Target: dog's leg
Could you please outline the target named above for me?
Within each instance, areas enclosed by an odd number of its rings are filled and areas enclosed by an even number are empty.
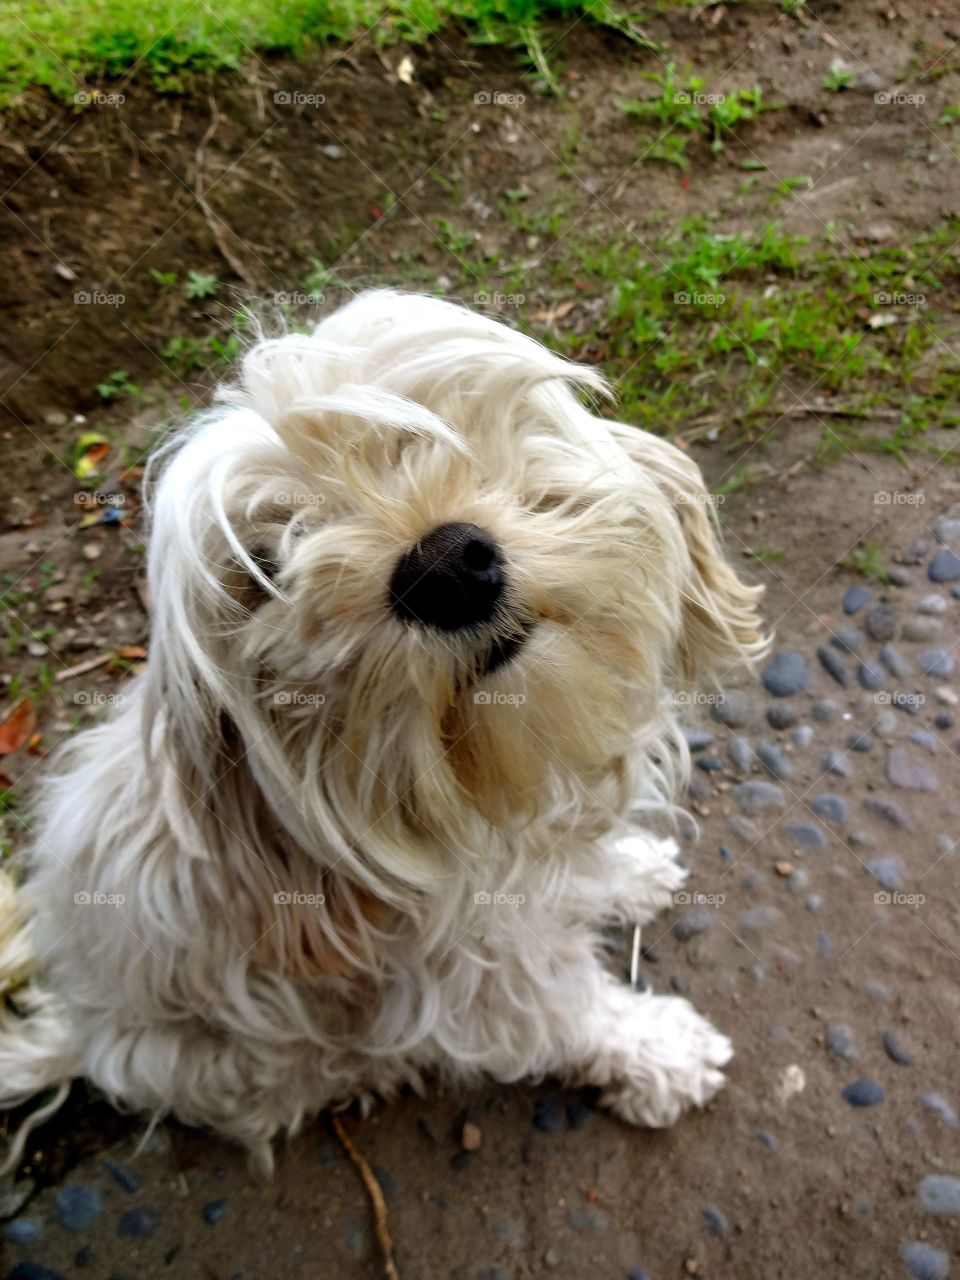
[[[571,877],[567,901],[574,909],[578,918],[596,923],[645,924],[674,904],[676,894],[686,881],[688,871],[677,862],[679,851],[676,841],[643,834],[632,834],[603,844],[596,849],[597,863]]]

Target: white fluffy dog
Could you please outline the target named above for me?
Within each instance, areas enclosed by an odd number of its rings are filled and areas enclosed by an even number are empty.
[[[149,662],[105,722],[68,742],[44,788],[15,930],[8,903],[0,975],[23,969],[26,935],[37,958],[35,977],[0,1017],[0,1106],[83,1074],[120,1106],[176,1116],[241,1141],[269,1166],[272,1138],[328,1106],[389,1095],[426,1077],[510,1081],[552,1074],[601,1087],[605,1105],[629,1122],[663,1127],[716,1093],[732,1047],[685,999],[638,993],[608,970],[598,925],[647,921],[669,904],[684,878],[675,843],[630,828],[631,813],[668,813],[689,761],[675,721],[676,692],[760,652],[755,596],[722,560],[698,468],[677,448],[637,429],[593,416],[574,390],[604,391],[602,379],[496,322],[436,299],[375,291],[358,297],[307,335],[259,341],[244,358],[242,379],[166,453],[152,505],[149,575],[155,609]]]

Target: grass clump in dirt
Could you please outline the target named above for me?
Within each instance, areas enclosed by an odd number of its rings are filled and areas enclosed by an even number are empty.
[[[180,0],[96,0],[6,0],[0,6],[0,106],[30,86],[41,86],[83,108],[97,99],[84,89],[87,83],[114,81],[137,74],[164,92],[184,89],[197,74],[234,70],[255,55],[297,55],[332,40],[354,40],[371,28],[382,43],[400,39],[420,43],[452,22],[464,25],[477,42],[521,47],[549,84],[553,79],[540,36],[541,24],[553,18],[569,22],[584,19],[616,30],[632,39],[652,46],[628,14],[609,0],[221,0],[215,5],[186,5]]]

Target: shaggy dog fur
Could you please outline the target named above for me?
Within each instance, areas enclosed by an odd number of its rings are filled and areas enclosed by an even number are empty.
[[[259,341],[243,360],[242,380],[164,454],[152,504],[149,575],[154,611],[149,663],[105,721],[67,743],[45,785],[24,888],[0,905],[0,976],[25,971],[28,941],[38,960],[33,980],[0,1017],[0,1106],[10,1106],[83,1074],[119,1105],[207,1126],[248,1146],[268,1166],[272,1139],[328,1106],[385,1095],[429,1077],[510,1081],[552,1073],[602,1087],[604,1103],[626,1121],[662,1127],[716,1093],[731,1045],[683,999],[636,992],[607,969],[598,925],[647,921],[672,901],[684,878],[675,843],[638,830],[637,816],[669,813],[688,761],[676,720],[677,694],[760,652],[754,589],[742,585],[721,556],[698,468],[677,448],[640,430],[593,416],[574,391],[604,392],[602,379],[492,320],[436,299],[380,291],[363,294],[306,335]],[[431,536],[446,527],[468,528],[496,551],[503,586],[487,618],[473,625],[432,625],[397,606],[396,569]]]

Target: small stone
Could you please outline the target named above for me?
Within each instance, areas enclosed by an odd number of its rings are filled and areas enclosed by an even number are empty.
[[[839,708],[837,703],[830,699],[819,699],[814,702],[812,709],[813,718],[818,721],[824,723],[829,723],[835,720],[839,712]]]
[[[918,695],[902,690],[895,690],[890,697],[890,704],[897,710],[912,716],[917,715],[925,699],[922,695]]]
[[[817,816],[827,821],[837,824],[845,822],[848,814],[848,808],[845,800],[841,797],[831,794],[825,794],[816,798],[811,804],[810,808]]]
[[[546,1097],[537,1100],[534,1107],[533,1124],[540,1132],[551,1133],[559,1132],[564,1126],[565,1114],[562,1105],[556,1098]]]
[[[905,569],[898,566],[895,566],[888,570],[888,578],[890,585],[902,588],[910,587],[912,580],[910,573]]]
[[[218,1223],[225,1215],[228,1203],[228,1199],[225,1197],[211,1201],[204,1205],[201,1211],[201,1215],[205,1223],[212,1226]]]
[[[954,670],[955,662],[953,655],[949,652],[941,649],[931,649],[920,654],[918,660],[918,667],[923,675],[942,679],[950,676]]]
[[[542,1264],[550,1269],[555,1269],[560,1264],[560,1256],[554,1248],[547,1248],[542,1256]]]
[[[3,1229],[3,1236],[8,1242],[18,1245],[28,1245],[40,1242],[43,1237],[43,1226],[38,1220],[27,1218],[18,1218],[6,1224]]]
[[[757,1141],[768,1150],[775,1150],[777,1146],[777,1141],[774,1135],[768,1131],[764,1130],[760,1130],[754,1135]]]
[[[713,920],[712,911],[707,907],[698,907],[686,912],[673,924],[672,929],[673,936],[680,942],[686,942],[711,927]]]
[[[955,723],[955,718],[950,712],[939,712],[935,718],[935,726],[938,730],[945,731],[954,727]]]
[[[900,1249],[900,1254],[914,1280],[949,1280],[950,1265],[948,1256],[944,1251],[924,1242],[915,1242],[904,1243]]]
[[[921,1104],[924,1109],[937,1115],[951,1128],[956,1128],[958,1124],[958,1117],[953,1107],[940,1095],[936,1093],[927,1093],[921,1097]]]
[[[726,863],[732,862],[734,857],[733,850],[727,845],[721,845],[719,848],[719,855],[722,861]]]
[[[894,801],[870,799],[865,802],[866,809],[891,825],[904,829],[909,828],[909,818],[903,809]]]
[[[934,691],[934,696],[941,704],[952,706],[956,706],[960,700],[956,692],[951,689],[947,686],[938,686]]]
[[[704,729],[684,727],[682,731],[688,747],[692,754],[704,750],[715,742],[715,735]]]
[[[0,1222],[12,1218],[26,1203],[30,1198],[35,1188],[33,1180],[29,1178],[25,1178],[15,1181],[11,1174],[0,1178]]]
[[[824,670],[842,687],[849,687],[849,675],[840,657],[833,648],[823,646],[817,649],[817,656]],[[816,706],[813,713],[816,717]]]
[[[903,789],[930,792],[938,791],[938,779],[925,764],[911,758],[904,747],[893,747],[888,750],[886,761],[886,777],[893,786]]]
[[[781,651],[775,655],[762,674],[762,682],[769,693],[776,697],[788,697],[806,691],[810,686],[812,677],[804,657],[797,651]]]
[[[842,1091],[841,1095],[851,1106],[860,1107],[867,1107],[875,1105],[882,1101],[885,1096],[885,1091],[882,1086],[867,1078],[863,1078],[846,1086]]]
[[[701,1215],[710,1234],[718,1238],[723,1238],[729,1235],[731,1227],[728,1217],[716,1205],[709,1205],[702,1210]]]
[[[858,1054],[852,1029],[846,1024],[839,1023],[828,1025],[825,1035],[825,1043],[831,1052],[845,1061],[851,1063],[857,1060]]]
[[[813,728],[809,725],[804,724],[796,727],[791,734],[791,740],[796,747],[800,749],[806,748],[812,741],[814,736]]]
[[[945,547],[933,558],[928,567],[928,578],[935,583],[950,583],[960,579],[960,557],[951,550]]]
[[[821,767],[826,772],[845,779],[853,776],[854,771],[851,763],[845,754],[833,748],[828,748],[823,754],[821,761]]]
[[[902,630],[903,639],[912,643],[927,643],[934,640],[941,632],[942,626],[940,618],[925,616],[918,616],[908,619],[905,623]]]
[[[939,1216],[951,1216],[960,1214],[960,1178],[948,1175],[928,1175],[921,1180],[918,1190],[921,1205],[926,1211]]]
[[[739,917],[739,927],[746,932],[757,932],[776,922],[780,917],[780,912],[772,906],[758,906],[747,911]]]
[[[761,780],[752,780],[734,786],[731,790],[731,794],[740,808],[750,814],[778,807],[785,807],[786,799],[782,788]]]
[[[937,517],[934,523],[932,531],[938,542],[948,544],[960,540],[960,504],[955,504],[946,512]]]
[[[787,833],[798,846],[805,849],[817,849],[825,847],[828,843],[826,835],[820,827],[812,823],[807,824],[794,824],[787,827]]]
[[[103,548],[102,544],[98,543],[86,543],[82,548],[82,554],[83,558],[89,561],[94,561],[100,558],[102,554]]]
[[[124,1165],[108,1157],[102,1160],[102,1164],[104,1168],[121,1188],[131,1194],[140,1189],[140,1182],[136,1175]]]
[[[795,707],[788,705],[774,705],[768,709],[766,714],[767,720],[771,727],[776,730],[784,730],[792,727],[799,722],[800,714]]]
[[[937,593],[933,593],[923,598],[917,606],[918,613],[936,616],[944,615],[948,607],[947,599],[941,594]]]
[[[899,722],[897,717],[893,711],[881,711],[875,718],[872,727],[873,733],[879,738],[889,737],[895,733],[898,727]]]
[[[867,869],[884,889],[890,892],[898,892],[904,888],[904,873],[905,869],[903,859],[896,856],[874,858],[867,861],[865,865]]]
[[[147,1207],[128,1210],[121,1214],[117,1228],[117,1236],[133,1238],[148,1238],[154,1234],[161,1221],[161,1214]]]
[[[705,772],[721,772],[725,768],[723,761],[717,756],[710,754],[703,754],[696,756],[695,761],[696,767]]]
[[[924,539],[920,539],[914,542],[908,550],[902,557],[902,562],[907,565],[918,565],[922,563],[929,554],[931,547],[930,541]]]
[[[712,706],[711,714],[714,719],[730,728],[737,728],[741,726],[748,720],[751,713],[751,704],[749,698],[743,692],[734,690],[727,693]]]
[[[688,984],[686,978],[682,975],[677,974],[671,976],[670,983],[672,990],[679,994],[684,994],[688,988]]]
[[[749,844],[754,844],[760,839],[761,835],[760,831],[756,824],[743,815],[738,814],[730,817],[727,825],[730,832],[739,839]]]
[[[863,991],[869,998],[879,1003],[888,1003],[890,999],[890,993],[888,989],[884,984],[871,980],[867,980],[863,985]]]
[[[734,736],[728,744],[728,755],[735,768],[742,772],[749,772],[752,764],[753,754],[749,744],[745,739],[739,736]]]
[[[475,1151],[479,1150],[482,1144],[482,1132],[479,1126],[472,1122],[467,1121],[463,1124],[461,1132],[461,1146],[463,1150],[470,1151]]]
[[[810,878],[808,872],[802,868],[795,868],[790,874],[788,880],[788,888],[792,893],[799,894],[803,893],[809,888]]]
[[[849,83],[851,91],[869,96],[873,96],[884,88],[884,80],[871,68],[866,67],[855,74]],[[884,234],[883,239],[893,239],[895,234],[891,227],[889,236]]]
[[[936,840],[936,848],[938,853],[942,856],[951,856],[955,853],[957,846],[956,841],[951,837],[942,833]]]
[[[822,897],[816,893],[808,896],[804,904],[807,911],[814,913],[818,912],[822,905]]]
[[[794,864],[787,861],[778,861],[774,864],[776,873],[783,878],[789,877],[795,872]]]
[[[887,644],[882,647],[879,655],[882,663],[893,676],[899,679],[906,678],[908,671],[906,661],[897,649],[893,645]]]
[[[757,756],[765,770],[776,780],[789,780],[794,774],[793,766],[776,745],[767,743],[758,745]]]
[[[858,666],[857,676],[859,684],[866,690],[873,691],[881,689],[886,681],[886,673],[876,664],[866,661],[861,661]]]
[[[320,152],[327,158],[335,161],[341,159],[344,153],[343,148],[335,144],[325,144],[320,147]]]
[[[859,631],[849,628],[844,628],[834,632],[829,643],[842,652],[849,654],[855,654],[862,642],[863,637]]]
[[[912,1056],[900,1043],[896,1032],[892,1028],[883,1030],[882,1037],[883,1047],[889,1059],[898,1065],[911,1066],[913,1062]]]
[[[102,1212],[103,1204],[102,1194],[97,1188],[76,1184],[70,1184],[62,1188],[57,1192],[55,1200],[61,1223],[67,1230],[74,1231],[84,1230],[93,1224]]]
[[[864,617],[864,625],[868,635],[876,642],[881,644],[892,640],[896,630],[896,612],[892,605],[885,603],[880,603],[869,610]]]
[[[848,615],[854,615],[872,599],[871,593],[866,587],[859,583],[855,583],[848,589],[843,598],[842,605],[843,611]]]
[[[848,739],[847,745],[849,750],[858,753],[865,753],[871,751],[873,744],[873,740],[869,732],[859,732],[851,735]]]

